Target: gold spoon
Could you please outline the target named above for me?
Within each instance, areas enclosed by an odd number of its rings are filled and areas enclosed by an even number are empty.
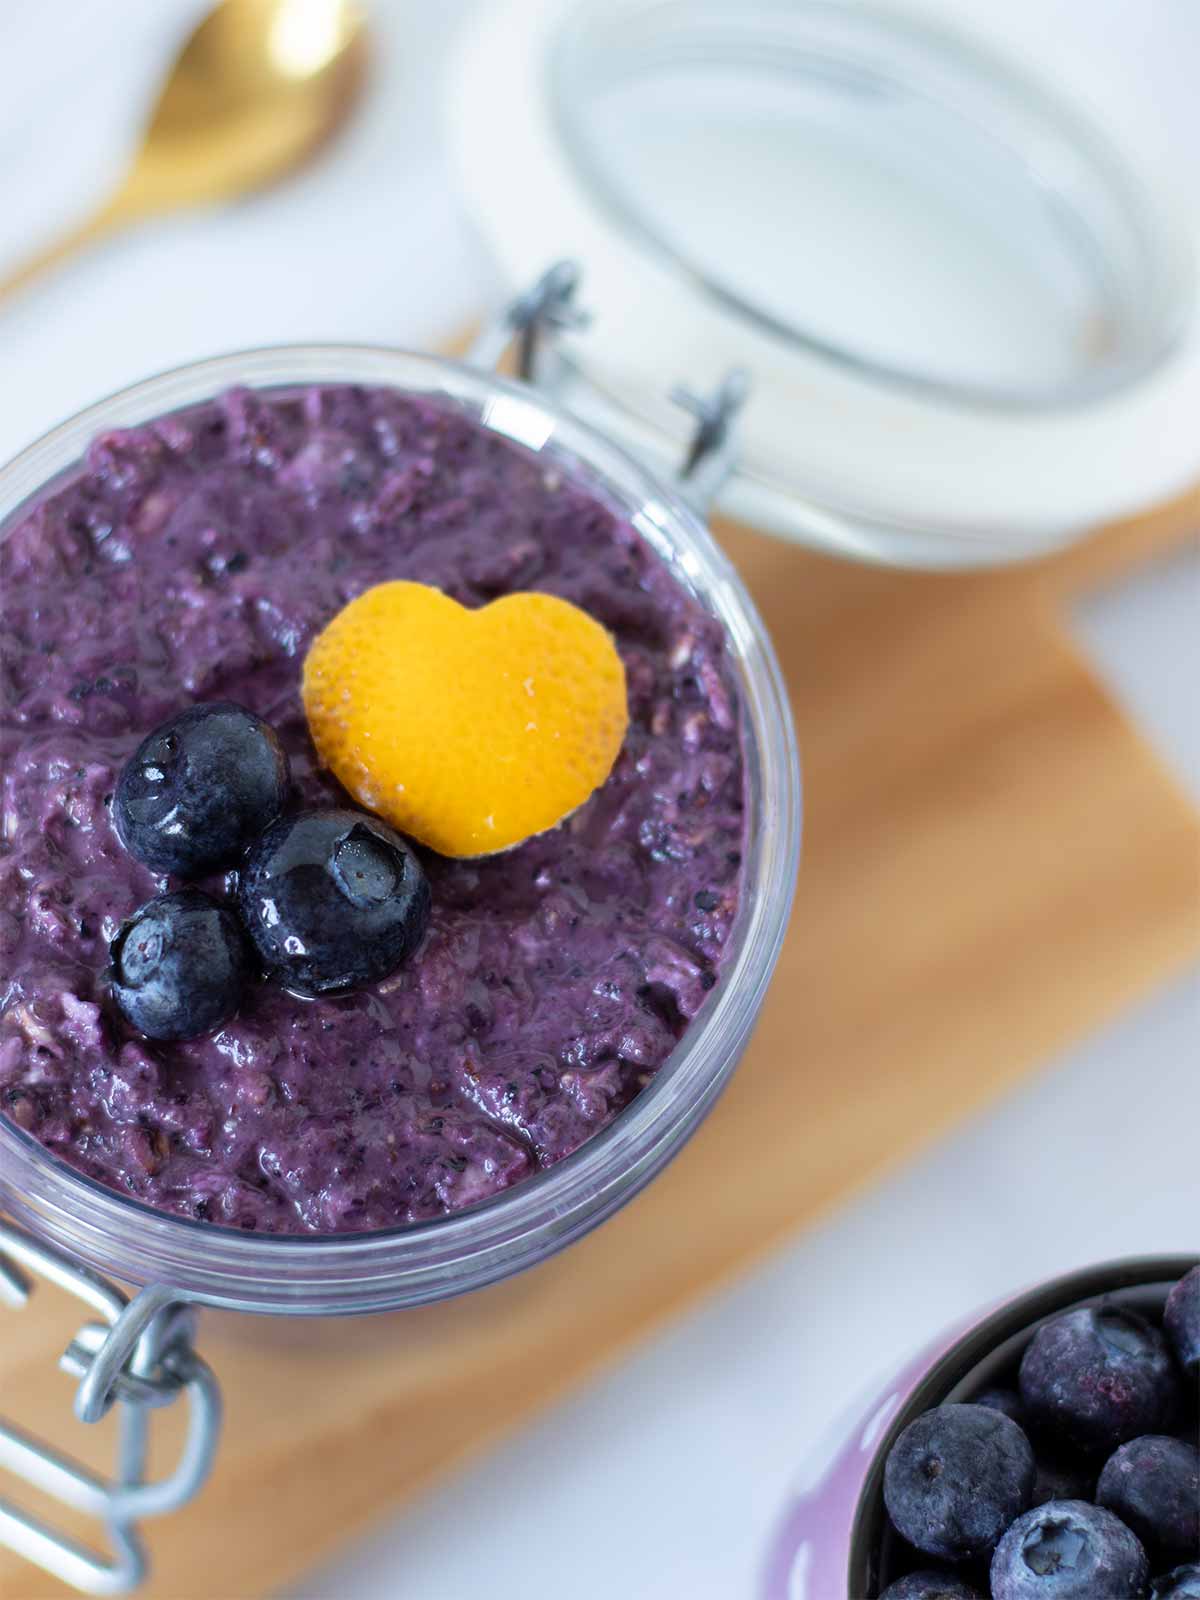
[[[133,222],[190,206],[227,201],[268,184],[295,168],[338,128],[352,106],[361,82],[365,51],[364,17],[353,0],[222,0],[193,31],[176,59],[124,182],[95,214],[0,281],[0,300],[85,245]]]

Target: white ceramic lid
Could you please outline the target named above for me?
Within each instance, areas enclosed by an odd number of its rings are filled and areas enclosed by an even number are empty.
[[[666,398],[677,383],[707,393],[733,367],[748,372],[752,388],[739,428],[739,468],[720,494],[722,510],[779,534],[896,562],[965,565],[1032,554],[1180,490],[1200,474],[1200,320],[1194,316],[1192,226],[1136,164],[1036,77],[938,25],[844,0],[492,0],[465,35],[448,84],[449,120],[468,197],[508,280],[523,288],[559,257],[580,262],[589,327],[561,335],[568,402],[653,459],[677,459],[689,425]]]

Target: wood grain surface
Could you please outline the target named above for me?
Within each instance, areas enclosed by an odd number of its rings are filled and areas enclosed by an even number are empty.
[[[204,1346],[224,1380],[228,1424],[218,1472],[199,1504],[150,1530],[157,1600],[247,1600],[269,1593],[727,1279],[1181,968],[1198,952],[1197,817],[1144,738],[1127,723],[1066,634],[1061,613],[1068,595],[1154,557],[1200,529],[1200,491],[1038,567],[984,575],[933,576],[838,564],[741,530],[720,530],[773,630],[791,691],[805,766],[805,840],[795,913],[775,985],[748,1055],[721,1104],[673,1167],[620,1215],[566,1254],[519,1280],[450,1305],[373,1321],[297,1325],[247,1320],[206,1325]],[[29,1311],[4,1316],[0,1346],[0,1405],[77,1449],[83,1432],[69,1421],[70,1384],[53,1363],[79,1319],[78,1308],[41,1289]],[[64,1591],[0,1552],[0,1593],[12,1600],[40,1600]],[[87,1457],[102,1462],[108,1440],[86,1439]],[[167,1418],[166,1451],[178,1436]]]

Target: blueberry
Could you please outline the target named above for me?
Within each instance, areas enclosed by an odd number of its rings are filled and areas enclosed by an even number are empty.
[[[115,792],[113,815],[120,838],[128,851],[156,872],[195,877],[229,863],[280,814],[291,782],[287,757],[273,729],[246,709],[226,701],[192,706],[160,726],[145,739],[122,770]]]
[[[128,1022],[146,1036],[159,1041],[194,1038],[215,1029],[236,1013],[250,972],[250,953],[235,913],[194,888],[161,895],[143,905],[119,930],[111,946],[111,990],[117,1006]]]
[[[326,810],[286,817],[272,825],[253,847],[241,875],[238,897],[242,915],[269,977],[295,993],[310,997],[345,991],[380,981],[402,963],[420,943],[430,915],[430,892],[425,873],[408,843],[379,819],[351,810]]]
[[[880,1600],[983,1600],[979,1590],[955,1575],[923,1569],[909,1574],[893,1582],[880,1596]]]
[[[1168,1297],[1164,1314],[1164,1328],[1178,1360],[1186,1373],[1200,1375],[1200,1264],[1194,1267],[1174,1286]]]
[[[1009,1524],[1029,1505],[1035,1474],[1034,1454],[1022,1429],[999,1411],[972,1405],[943,1405],[922,1415],[904,1429],[889,1452],[884,1471],[884,1499],[895,1529],[911,1544],[928,1555],[959,1563],[989,1554]]]
[[[1048,1321],[1038,1329],[1021,1359],[1019,1390],[1033,1426],[1056,1443],[1091,1457],[1104,1457],[1124,1441],[1168,1427],[1179,1405],[1179,1384],[1162,1334],[1134,1311],[1107,1304],[1075,1308]]]
[[[1026,1417],[1020,1398],[1014,1388],[995,1386],[986,1389],[971,1398],[971,1403],[980,1406],[1001,1412],[1024,1429],[1026,1425]]]
[[[1159,1576],[1152,1581],[1149,1593],[1149,1600],[1200,1600],[1200,1563],[1188,1563]]]
[[[991,1564],[991,1592],[994,1600],[1141,1600],[1150,1571],[1146,1555],[1135,1535],[1111,1512],[1083,1501],[1061,1501],[1034,1508],[1016,1520],[1001,1539]]]
[[[1094,1496],[1096,1473],[1081,1464],[1063,1461],[1054,1457],[1039,1454],[1031,1503],[1032,1508],[1054,1500],[1091,1500]]]
[[[1125,1443],[1110,1457],[1099,1476],[1096,1501],[1116,1514],[1139,1537],[1150,1556],[1163,1563],[1200,1555],[1200,1450],[1180,1439],[1151,1435]]]

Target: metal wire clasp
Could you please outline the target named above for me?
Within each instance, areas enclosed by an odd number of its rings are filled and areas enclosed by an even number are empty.
[[[484,370],[496,367],[510,347],[515,345],[515,367],[520,380],[555,392],[560,381],[550,360],[554,337],[558,332],[586,327],[592,318],[574,300],[582,276],[578,264],[567,259],[555,263],[481,331],[467,355],[468,363]],[[675,475],[679,491],[699,512],[705,512],[736,465],[735,422],[749,394],[749,376],[739,368],[727,373],[711,396],[702,396],[681,385],[670,391],[672,402],[692,415],[696,422]]]
[[[0,1218],[0,1304],[19,1310],[31,1296],[31,1273],[78,1297],[105,1320],[84,1324],[60,1360],[61,1369],[80,1379],[74,1409],[81,1422],[95,1422],[117,1405],[120,1419],[116,1476],[105,1480],[0,1419],[0,1468],[73,1509],[96,1518],[105,1526],[112,1553],[107,1560],[0,1497],[0,1542],[84,1594],[121,1595],[137,1587],[146,1572],[146,1559],[136,1524],[139,1519],[175,1510],[193,1498],[209,1475],[219,1434],[222,1403],[214,1375],[192,1348],[194,1316],[191,1308],[163,1287],[146,1288],[131,1301],[102,1278]],[[189,1401],[189,1429],[180,1459],[169,1478],[145,1482],[149,1411],[172,1403],[183,1392]]]

